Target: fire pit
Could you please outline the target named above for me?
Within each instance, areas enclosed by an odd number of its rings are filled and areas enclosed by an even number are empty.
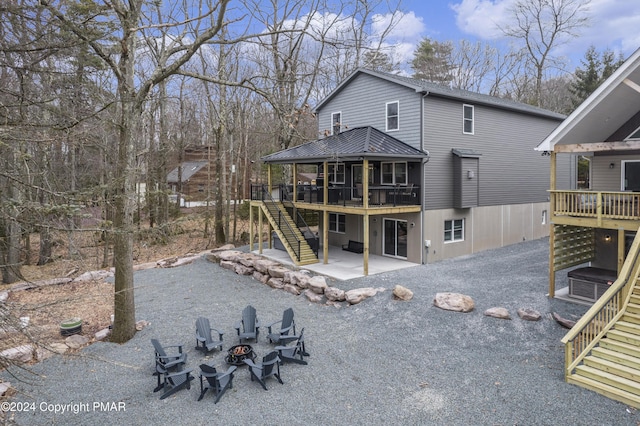
[[[224,360],[229,364],[239,366],[244,365],[244,360],[249,359],[254,360],[256,356],[253,349],[250,345],[236,345],[228,349],[228,354]]]

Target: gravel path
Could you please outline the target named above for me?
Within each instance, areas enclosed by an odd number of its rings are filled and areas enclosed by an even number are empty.
[[[203,259],[179,268],[140,271],[135,274],[137,317],[152,323],[126,344],[95,343],[76,356],[57,356],[33,366],[34,376],[18,372],[26,383],[4,375],[20,392],[13,401],[33,403],[34,412],[13,413],[19,425],[59,424],[72,425],[125,424],[360,425],[404,424],[426,425],[638,425],[640,416],[633,408],[563,382],[563,347],[559,341],[566,331],[548,316],[552,310],[575,320],[587,308],[547,298],[548,239],[542,239],[433,264],[337,283],[341,288],[384,287],[388,290],[355,306],[338,308],[309,303],[305,298],[269,288],[248,277],[239,276]],[[282,368],[283,385],[269,379],[266,392],[250,378],[245,366],[237,369],[233,386],[215,406],[211,393],[198,403],[199,386],[197,377],[189,391],[184,389],[162,402],[154,392],[152,337],[165,344],[184,343],[188,352],[188,365],[196,375],[203,360],[223,367],[224,353],[215,352],[207,358],[195,350],[194,323],[197,316],[206,316],[226,332],[225,350],[235,343],[233,324],[247,304],[255,306],[262,324],[278,320],[286,307],[293,307],[298,328],[304,326],[310,365],[285,364]],[[447,312],[432,306],[435,292],[461,292],[474,298],[477,310],[466,314]],[[414,299],[408,302],[393,301],[390,289],[398,283],[414,290]],[[517,317],[516,310],[521,307],[536,309],[545,316],[540,322],[526,322]],[[509,321],[483,316],[484,309],[499,306],[507,308],[514,318]],[[261,332],[261,342],[254,346],[260,357],[270,349]],[[80,408],[80,412],[53,413],[56,404],[67,409]],[[125,408],[121,411],[94,409],[94,402],[109,403],[102,408]]]

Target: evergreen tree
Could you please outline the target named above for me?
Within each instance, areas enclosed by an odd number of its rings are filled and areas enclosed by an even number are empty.
[[[414,71],[413,77],[441,84],[448,84],[453,79],[452,72],[453,68],[452,59],[453,46],[451,42],[440,42],[431,40],[425,37],[420,43],[414,54],[414,58],[411,63],[411,66]]]
[[[576,69],[574,73],[575,79],[570,87],[570,91],[573,96],[572,101],[573,107],[576,108],[602,84],[624,61],[620,56],[616,61],[614,53],[608,49],[600,55],[596,50],[594,46],[590,46],[581,62],[584,67]]]

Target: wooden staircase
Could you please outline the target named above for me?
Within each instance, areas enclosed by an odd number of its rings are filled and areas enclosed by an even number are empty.
[[[313,264],[318,262],[317,254],[313,251],[300,230],[281,202],[273,201],[264,201],[262,204],[262,210],[277,234],[289,255],[294,263],[299,266]]]
[[[618,279],[611,287],[582,318],[562,340],[566,345],[565,378],[567,382],[592,390],[612,399],[619,401],[636,408],[640,408],[640,284],[638,278],[639,263],[638,257],[638,233]]]

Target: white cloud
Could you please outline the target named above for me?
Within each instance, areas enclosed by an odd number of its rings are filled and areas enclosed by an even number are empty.
[[[508,21],[509,7],[513,4],[514,0],[462,0],[462,2],[450,5],[456,16],[456,25],[462,32],[482,39],[495,39],[503,36],[497,26],[504,26]]]
[[[404,42],[410,42],[420,40],[425,29],[425,25],[422,17],[417,16],[412,12],[404,13],[399,12],[394,14],[379,14],[374,16],[372,28],[375,35],[380,35],[388,28],[390,24],[395,23],[387,37],[393,41]]]
[[[592,0],[589,6],[590,25],[583,30],[581,36],[572,42],[570,46],[578,51],[585,52],[590,45],[594,45],[599,52],[608,48],[627,57],[640,47],[640,34],[637,30],[640,26],[640,3],[636,0]]]

